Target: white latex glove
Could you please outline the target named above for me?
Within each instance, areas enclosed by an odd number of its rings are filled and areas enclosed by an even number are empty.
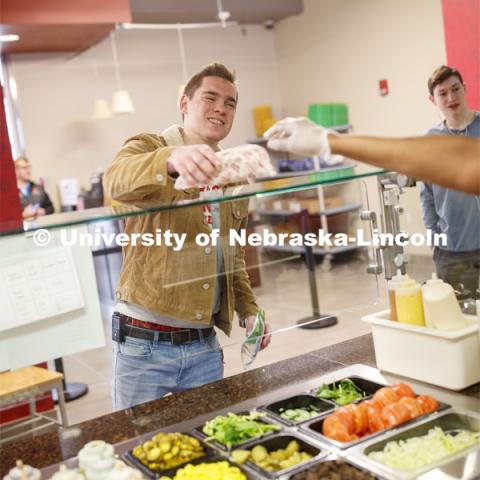
[[[287,117],[277,123],[265,132],[264,136],[268,139],[268,148],[275,150],[279,150],[286,151],[305,156],[317,156],[321,157],[328,163],[331,152],[328,140],[328,134],[332,132],[316,124],[304,117],[296,117],[298,118]]]

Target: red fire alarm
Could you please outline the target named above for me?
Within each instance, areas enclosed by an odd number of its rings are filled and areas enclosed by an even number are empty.
[[[387,96],[389,92],[388,87],[388,83],[387,79],[382,79],[380,80],[379,81],[379,91],[381,96]]]

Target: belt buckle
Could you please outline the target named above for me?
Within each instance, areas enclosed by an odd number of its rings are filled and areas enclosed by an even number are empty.
[[[176,346],[180,346],[186,343],[192,343],[191,332],[190,328],[185,330],[177,331],[171,331],[170,333],[171,341],[172,345]],[[188,334],[188,340],[184,341],[182,339],[181,334],[184,334],[186,331]]]

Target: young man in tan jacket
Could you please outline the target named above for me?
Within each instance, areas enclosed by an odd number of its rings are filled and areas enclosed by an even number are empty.
[[[215,326],[230,335],[235,310],[247,332],[252,328],[258,308],[245,267],[244,248],[229,245],[227,241],[229,229],[243,230],[247,226],[248,201],[244,200],[169,208],[174,205],[209,197],[221,187],[192,188],[182,191],[174,189],[175,178],[181,174],[190,185],[208,185],[219,171],[218,145],[230,132],[235,114],[238,97],[234,74],[222,64],[215,63],[206,66],[189,80],[179,101],[184,126],[173,125],[159,135],[141,134],[127,140],[105,173],[104,183],[107,193],[115,200],[145,208],[159,208],[154,213],[126,217],[125,234],[154,234],[169,231],[186,237],[180,249],[165,245],[157,246],[130,245],[123,248],[123,264],[116,293],[117,301],[113,318],[114,354],[114,408],[121,409],[160,397],[170,392],[176,392],[223,378],[223,354],[215,333]],[[200,246],[194,241],[198,233],[211,234],[212,228],[221,230],[218,246]],[[269,344],[267,335],[262,342],[262,349]]]

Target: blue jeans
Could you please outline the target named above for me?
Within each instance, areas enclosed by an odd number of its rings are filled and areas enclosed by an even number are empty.
[[[224,371],[223,362],[223,352],[220,346],[215,331],[210,336],[190,343],[178,346],[173,345],[169,342],[145,340],[126,336],[123,343],[114,343],[113,358],[113,405],[115,410],[128,408],[137,404],[157,399],[169,393],[173,393],[188,389],[218,380],[223,378]]]

